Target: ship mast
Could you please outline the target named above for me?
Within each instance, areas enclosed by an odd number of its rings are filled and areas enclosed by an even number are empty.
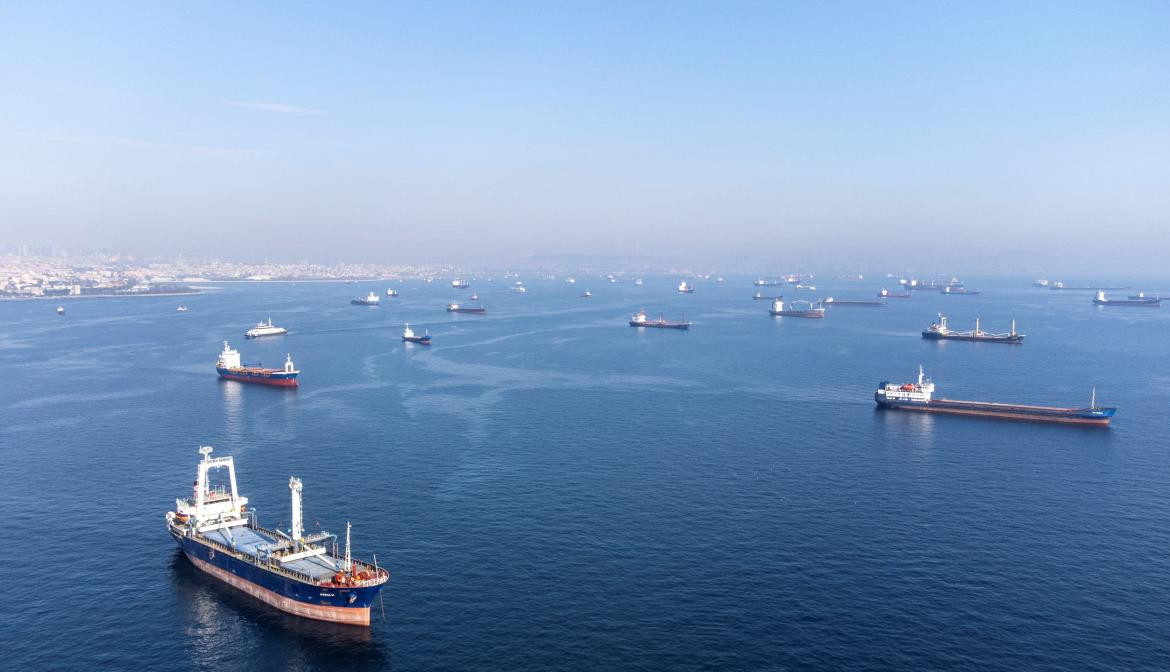
[[[351,537],[351,523],[347,521],[346,534],[345,556],[344,563],[344,570],[349,572],[352,568],[351,551],[350,535]]]
[[[293,541],[299,544],[303,536],[303,520],[301,495],[303,487],[301,479],[294,477],[290,477],[289,482],[289,486],[291,493],[291,524],[290,533]]]

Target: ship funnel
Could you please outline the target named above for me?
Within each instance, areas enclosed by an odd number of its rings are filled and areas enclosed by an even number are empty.
[[[290,535],[294,541],[299,542],[303,536],[303,526],[302,503],[301,495],[303,487],[301,479],[294,477],[290,477],[289,482],[289,486],[291,493],[291,524]]]

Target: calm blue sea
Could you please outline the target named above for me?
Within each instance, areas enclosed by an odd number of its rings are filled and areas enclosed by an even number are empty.
[[[443,304],[462,293],[438,282],[392,283],[402,294],[376,308],[350,306],[348,299],[391,283],[222,284],[196,297],[65,300],[66,316],[54,315],[55,301],[0,302],[0,568],[0,668],[15,670],[796,670],[1170,670],[1170,309],[1094,308],[1087,293],[1034,289],[1026,279],[974,281],[985,293],[969,297],[922,293],[880,309],[833,307],[823,321],[771,318],[748,278],[697,282],[693,296],[675,293],[676,277],[648,277],[643,288],[580,277],[576,286],[527,276],[528,295],[511,294],[502,280],[473,282],[490,314],[449,316]],[[242,489],[267,524],[288,523],[288,476],[303,478],[308,525],[341,532],[351,520],[356,553],[390,568],[392,577],[369,630],[297,620],[249,600],[196,571],[167,537],[162,515],[190,490],[200,443],[235,456]],[[1086,405],[1093,385],[1100,403],[1120,407],[1112,428],[1099,430],[875,411],[871,395],[879,380],[911,380],[921,363],[945,397]],[[278,366],[289,352],[302,372],[299,391],[218,381],[212,366],[225,338],[249,361]],[[931,343],[918,335],[942,310],[955,328],[1005,330],[1014,317],[1026,345]],[[625,322],[638,307],[694,321],[691,332],[636,331]],[[817,282],[821,295],[870,298],[883,281]],[[292,330],[287,336],[245,342],[242,331],[268,317]],[[399,342],[403,322],[434,335],[430,350]]]

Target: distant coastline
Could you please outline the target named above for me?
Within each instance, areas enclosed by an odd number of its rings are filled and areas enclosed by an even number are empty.
[[[68,295],[28,296],[0,295],[0,301],[64,300],[111,298],[173,297],[178,296],[187,296],[201,294],[208,291],[213,291],[217,288],[209,287],[205,288],[187,287],[185,291],[134,292]]]

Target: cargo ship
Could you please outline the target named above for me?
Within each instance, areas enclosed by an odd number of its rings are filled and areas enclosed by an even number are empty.
[[[393,288],[388,288],[386,291],[386,296],[391,298],[399,296],[399,292]]]
[[[1160,307],[1161,298],[1155,297],[1147,298],[1143,295],[1139,297],[1131,297],[1125,300],[1119,299],[1107,299],[1104,291],[1097,291],[1093,299],[1094,304],[1100,306],[1115,306]]]
[[[411,342],[429,346],[431,343],[431,338],[428,331],[421,336],[419,336],[410,328],[409,324],[405,324],[402,336],[402,340],[405,342]]]
[[[938,322],[931,324],[927,330],[922,331],[922,338],[930,340],[952,340],[990,342],[997,342],[1013,344],[1022,344],[1025,335],[1016,332],[1015,320],[1012,319],[1010,333],[991,333],[982,331],[980,327],[980,320],[976,318],[974,331],[953,331],[948,328],[947,317],[940,313]]]
[[[289,333],[286,328],[274,326],[270,318],[265,322],[260,322],[254,327],[245,332],[245,337],[249,339],[266,336],[281,335]]]
[[[886,298],[911,298],[912,294],[909,292],[893,293],[888,290],[883,288],[878,292],[878,297],[885,299]]]
[[[757,287],[761,287],[780,286],[783,284],[781,280],[767,280],[760,278],[755,280],[753,284]]]
[[[693,285],[685,281],[681,281],[676,290],[680,293],[693,293],[694,291]]]
[[[667,329],[688,330],[692,323],[685,321],[685,315],[683,321],[674,322],[666,320],[661,314],[659,318],[655,320],[651,320],[647,319],[645,310],[640,310],[629,322],[630,327]]]
[[[840,300],[830,296],[824,299],[823,303],[830,306],[865,307],[883,307],[888,305],[884,300]]]
[[[375,306],[379,305],[380,299],[374,292],[369,292],[367,296],[363,298],[358,298],[352,299],[350,303],[353,305],[370,306]]]
[[[790,302],[790,307],[786,308],[784,303],[779,297],[773,301],[769,314],[776,316],[810,318],[823,318],[825,313],[825,308],[820,304],[813,304],[810,302],[801,300]]]
[[[376,555],[372,564],[352,558],[350,541],[351,527],[346,525],[344,554],[338,554],[338,536],[322,530],[305,534],[302,506],[302,481],[294,476],[288,480],[291,496],[291,527],[287,530],[261,527],[254,509],[248,509],[248,498],[238,494],[235,465],[231,456],[211,458],[212,447],[202,445],[192,496],[175,499],[175,510],[165,513],[166,528],[181,550],[195,567],[232,587],[284,612],[307,618],[350,625],[370,626],[370,608],[389,578],[388,570],[378,566]]]
[[[1012,420],[1044,422],[1099,426],[1107,426],[1116,412],[1116,407],[1097,407],[1094,388],[1089,406],[1082,408],[1042,406],[954,400],[933,398],[935,387],[932,381],[924,377],[923,369],[919,367],[917,382],[900,384],[882,381],[874,395],[875,401],[880,408],[961,415]]]
[[[252,383],[283,387],[297,387],[299,371],[295,369],[290,355],[286,355],[286,361],[283,369],[275,369],[242,365],[239,351],[230,347],[227,340],[216,364],[216,370],[220,378],[242,382]]]
[[[981,291],[977,289],[968,289],[962,286],[957,286],[947,285],[940,290],[940,294],[953,295],[977,295],[981,293]]]
[[[451,286],[456,289],[467,289],[470,285],[468,281],[461,279],[456,279],[451,281]]]
[[[449,303],[446,308],[447,312],[458,313],[481,314],[486,314],[486,310],[482,307],[478,306],[461,306],[458,302]]]
[[[781,299],[783,295],[770,296],[766,296],[761,293],[757,291],[753,297],[753,300],[766,300],[773,301],[777,299]]]

